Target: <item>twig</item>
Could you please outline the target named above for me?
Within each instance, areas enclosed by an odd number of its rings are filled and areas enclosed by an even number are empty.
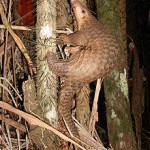
[[[81,140],[82,138],[82,141],[79,141],[87,146],[88,149],[89,146],[93,148],[93,150],[106,150],[106,149],[103,145],[100,139],[99,141],[98,141],[94,139],[88,131],[86,131],[84,127],[73,117],[73,118],[75,122],[75,124],[78,129],[80,137]]]
[[[9,128],[9,125],[7,124],[5,124],[6,129],[8,138],[9,144],[9,148],[12,149],[12,143],[11,136]]]
[[[90,119],[89,127],[89,131],[93,137],[95,129],[95,124],[98,120],[98,114],[97,110],[98,106],[97,104],[100,91],[101,87],[101,84],[103,80],[102,78],[100,79],[98,79],[97,82],[95,93],[93,105]]]
[[[21,101],[23,101],[22,98],[17,91],[8,80],[9,79],[3,78],[5,77],[0,77],[0,80],[5,80],[10,86],[18,96],[19,97]]]
[[[30,31],[32,30],[28,27],[24,26],[10,25],[10,27],[14,30],[21,30],[26,31]],[[0,29],[7,29],[7,27],[3,25],[0,25]]]
[[[9,89],[7,87],[0,83],[0,87],[2,87],[4,91],[5,89],[9,94],[12,99],[12,100],[14,103],[15,107],[17,107],[17,105],[13,96]]]
[[[7,147],[7,149],[11,149],[9,148],[10,146],[9,145],[10,145],[9,140],[5,133],[3,133],[4,139],[5,139],[6,143],[4,142],[4,144],[2,143],[2,146],[3,146],[2,148],[2,150],[5,150],[3,149],[4,146]],[[5,145],[3,146],[3,145]]]
[[[29,149],[29,139],[27,135],[26,136],[25,146],[27,150]]]
[[[16,128],[17,137],[18,145],[18,149],[21,150],[20,137],[20,133],[18,129]]]

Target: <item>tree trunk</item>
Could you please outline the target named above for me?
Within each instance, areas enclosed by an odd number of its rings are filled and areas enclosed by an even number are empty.
[[[105,79],[104,84],[106,101],[107,121],[108,133],[109,141],[112,146],[115,150],[134,150],[136,149],[136,145],[135,138],[132,127],[132,122],[130,114],[130,105],[128,95],[128,89],[126,71],[127,64],[126,37],[126,22],[125,5],[125,1],[119,0],[103,1],[105,0],[96,0],[97,4],[97,8],[98,16],[101,16],[101,19],[105,26],[106,25],[117,38],[118,41],[121,49],[120,56],[120,60],[118,61],[118,65],[119,67]]]
[[[37,74],[36,79],[37,95],[37,99],[35,103],[37,109],[33,110],[34,114],[41,118],[46,122],[50,124],[54,127],[57,128],[57,118],[58,120],[57,113],[57,86],[58,84],[56,76],[49,70],[48,65],[46,59],[46,54],[48,50],[55,52],[56,52],[56,43],[54,40],[56,37],[55,33],[56,29],[56,4],[57,0],[44,0],[42,1],[38,1],[37,4],[37,30],[36,34],[37,42]],[[59,149],[59,147],[58,138],[50,132],[41,128],[38,127],[36,128],[30,132],[31,138],[32,138],[39,149]]]

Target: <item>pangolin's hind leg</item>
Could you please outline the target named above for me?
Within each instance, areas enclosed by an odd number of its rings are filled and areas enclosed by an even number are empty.
[[[60,76],[61,76],[65,75],[68,70],[68,65],[66,61],[59,61],[57,58],[55,53],[48,51],[46,55],[47,59],[48,65],[51,71]]]
[[[60,117],[62,117],[70,131],[70,132],[74,135],[72,136],[79,137],[79,135],[72,118],[71,112],[72,106],[72,100],[77,90],[80,89],[80,85],[76,83],[72,83],[71,81],[65,80],[62,85],[62,88],[60,94],[59,110]]]

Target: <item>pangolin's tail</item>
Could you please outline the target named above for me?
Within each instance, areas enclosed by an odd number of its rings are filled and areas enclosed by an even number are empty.
[[[75,128],[75,125],[73,121],[71,112],[72,106],[72,100],[75,94],[80,88],[79,84],[70,82],[71,81],[66,80],[66,82],[65,80],[62,86],[62,89],[60,95],[59,110],[59,114],[60,112],[61,118],[62,116],[64,120],[66,124],[66,125],[74,136],[76,137],[80,137],[79,136],[76,126]]]

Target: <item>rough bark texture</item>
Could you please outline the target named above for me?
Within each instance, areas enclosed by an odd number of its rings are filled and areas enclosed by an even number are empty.
[[[37,99],[35,103],[37,104],[39,109],[35,110],[34,109],[34,114],[41,118],[46,122],[57,128],[57,80],[56,75],[53,74],[48,68],[47,62],[45,58],[45,54],[46,54],[48,50],[51,51],[56,52],[56,42],[53,41],[56,37],[55,33],[56,27],[56,4],[57,0],[44,0],[40,1],[40,0],[37,3],[37,33],[36,31],[37,39],[37,74],[36,79],[37,95]],[[31,131],[30,133],[31,137],[32,138],[39,149],[59,149],[59,145],[57,137],[51,133],[46,130],[45,130],[38,127]]]
[[[105,88],[106,105],[107,115],[107,121],[108,131],[109,141],[112,146],[115,150],[135,150],[136,146],[135,139],[132,127],[132,123],[130,115],[130,106],[128,96],[128,89],[126,73],[126,68],[127,64],[126,60],[127,56],[126,47],[125,48],[126,43],[125,38],[126,40],[126,24],[125,5],[125,1],[118,0],[107,1],[101,0],[97,0],[97,10],[100,17],[103,22],[114,34],[117,38],[120,44],[121,50],[119,66],[119,69],[114,71],[113,73],[106,78],[104,82]]]

